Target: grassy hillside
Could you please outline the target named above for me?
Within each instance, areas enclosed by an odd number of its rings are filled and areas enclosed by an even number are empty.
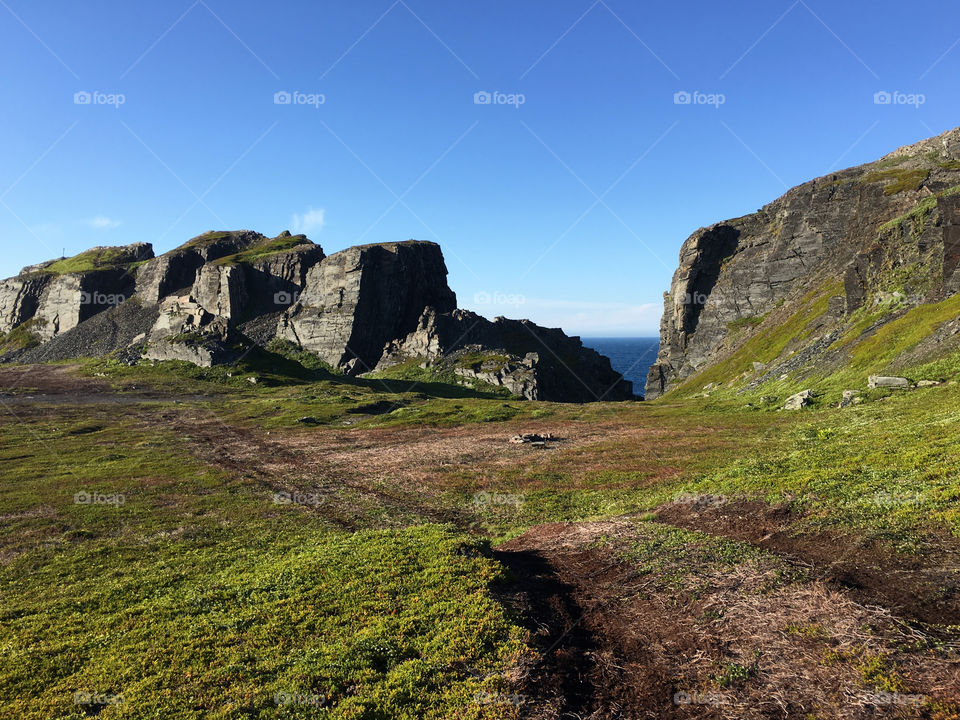
[[[771,679],[803,674],[845,678],[837,694],[891,692],[922,695],[919,717],[954,718],[960,699],[932,686],[934,676],[957,661],[948,643],[960,633],[960,571],[943,561],[960,547],[960,386],[946,384],[903,393],[876,391],[858,406],[777,413],[777,404],[722,389],[706,398],[671,395],[652,403],[566,405],[510,400],[416,379],[350,379],[330,375],[321,367],[245,367],[202,369],[171,363],[128,367],[98,359],[78,368],[60,365],[1,369],[0,484],[0,649],[0,717],[149,717],[510,718],[553,703],[536,679],[543,662],[560,674],[530,613],[503,594],[526,575],[490,545],[556,521],[585,523],[591,545],[556,559],[558,569],[597,552],[626,573],[615,587],[645,587],[639,595],[617,593],[616,603],[667,602],[652,618],[668,619],[682,610],[668,598],[682,591],[710,613],[729,600],[724,578],[751,578],[738,597],[780,598],[785,605],[822,594],[820,567],[844,568],[858,577],[857,601],[923,617],[930,640],[917,644],[879,629],[860,641],[836,609],[821,609],[821,621],[785,608],[754,641],[732,634],[731,651],[707,662],[681,661],[654,690],[678,713],[672,694],[685,688],[738,705],[769,691]],[[840,717],[823,694],[821,685],[795,688],[817,717]],[[520,431],[552,432],[556,439],[541,448],[508,443]],[[948,376],[960,370],[960,355],[915,372]],[[893,338],[921,324],[915,319],[886,330]],[[711,615],[700,615],[697,633],[716,632]],[[585,621],[626,622],[633,610]],[[811,317],[831,288],[805,303]],[[874,577],[861,563],[866,558],[884,570]],[[916,604],[890,592],[903,586]],[[785,667],[783,642],[796,650]],[[550,561],[549,544],[536,552]]]

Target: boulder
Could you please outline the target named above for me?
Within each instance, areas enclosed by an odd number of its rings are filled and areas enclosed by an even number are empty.
[[[813,397],[813,391],[806,389],[787,398],[783,406],[783,410],[796,410],[810,405]]]
[[[853,405],[859,404],[862,400],[860,396],[860,391],[856,390],[848,390],[850,389],[842,391],[842,398],[839,407],[844,408]]]
[[[227,318],[211,314],[189,296],[175,296],[167,298],[161,305],[159,317],[150,332],[144,355],[147,360],[181,360],[203,367],[234,362],[239,355],[239,346],[241,339],[235,331]]]
[[[868,378],[868,389],[880,388],[897,389],[908,389],[912,385],[908,379],[903,377],[870,375]]]
[[[845,407],[860,403],[862,400],[860,391],[849,389],[843,391],[841,400],[840,407]]]

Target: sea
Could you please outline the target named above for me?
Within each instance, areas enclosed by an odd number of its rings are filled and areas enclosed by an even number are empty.
[[[593,338],[581,337],[583,345],[593,349],[610,359],[613,369],[622,374],[626,380],[633,382],[633,392],[637,395],[643,395],[648,371],[651,365],[655,362],[658,352],[659,338],[655,337],[615,338]]]

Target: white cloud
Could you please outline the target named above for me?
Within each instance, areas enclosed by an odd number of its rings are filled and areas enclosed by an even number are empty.
[[[636,305],[625,303],[527,298],[521,303],[510,305],[479,305],[468,308],[488,317],[500,315],[515,319],[526,318],[546,327],[559,327],[569,334],[585,336],[602,337],[608,334],[612,336],[657,336],[662,308],[662,303],[648,303]]]
[[[97,216],[86,221],[86,224],[95,229],[112,229],[121,225],[122,221],[103,216]]]
[[[293,214],[291,220],[291,229],[294,234],[308,234],[320,231],[324,225],[325,221],[325,210],[309,208],[304,214]]]

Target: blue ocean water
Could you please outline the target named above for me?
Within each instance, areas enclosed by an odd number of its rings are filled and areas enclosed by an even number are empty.
[[[613,369],[622,374],[626,380],[633,382],[633,390],[636,395],[643,395],[648,370],[656,360],[659,343],[659,339],[655,337],[623,338],[583,338],[582,340],[584,346],[591,348],[610,359]]]

